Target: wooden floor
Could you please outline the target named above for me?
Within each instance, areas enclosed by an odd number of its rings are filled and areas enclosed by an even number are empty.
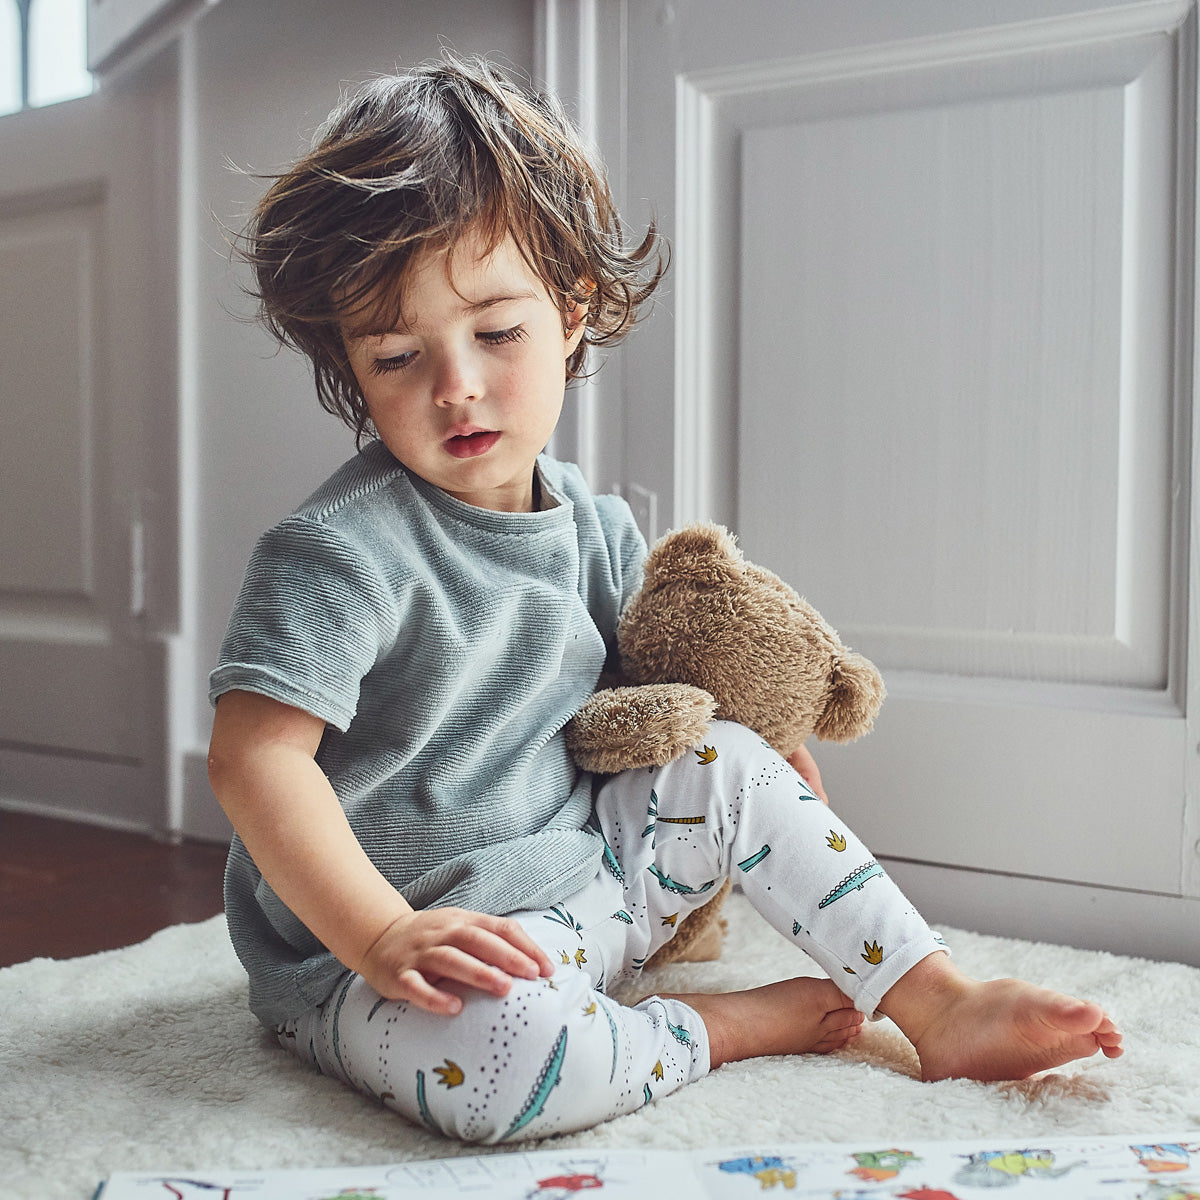
[[[222,882],[226,848],[212,843],[169,844],[148,836],[0,810],[0,967],[36,957],[73,957],[132,944],[167,926],[206,919],[222,911]]]

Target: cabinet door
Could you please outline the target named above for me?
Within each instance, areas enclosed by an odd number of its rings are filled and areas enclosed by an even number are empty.
[[[152,636],[164,597],[147,582],[147,556],[171,546],[175,343],[170,235],[173,108],[149,69],[137,84],[107,88],[89,97],[0,119],[0,333],[0,399],[4,415],[0,462],[0,775],[4,799],[69,807],[92,815],[159,826],[163,823],[163,654]],[[69,776],[73,797],[55,794]],[[157,764],[152,785],[144,778],[150,762]]]
[[[633,225],[653,207],[674,245],[673,285],[624,353],[628,398],[620,434],[626,482],[658,497],[659,527],[712,516],[737,530],[746,553],[792,581],[884,674],[891,692],[873,735],[851,748],[815,748],[835,802],[881,854],[900,860],[1174,896],[1198,895],[1195,687],[1189,688],[1195,114],[1195,13],[1191,3],[906,3],[902,5],[694,1],[611,6],[581,44],[623,46],[628,127],[606,146]]]

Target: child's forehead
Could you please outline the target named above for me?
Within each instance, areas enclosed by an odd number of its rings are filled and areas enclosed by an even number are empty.
[[[384,280],[341,320],[346,337],[360,339],[420,326],[423,313],[451,313],[469,315],[484,311],[510,301],[552,301],[545,283],[531,268],[509,234],[492,247],[467,237],[449,246],[428,248],[417,252],[393,281]]]

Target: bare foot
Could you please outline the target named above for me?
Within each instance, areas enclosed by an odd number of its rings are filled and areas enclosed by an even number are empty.
[[[981,982],[964,975],[940,952],[923,960],[886,994],[879,1010],[894,1020],[916,1048],[925,1081],[964,1077],[981,1081],[1019,1080],[1100,1051],[1110,1059],[1123,1054],[1121,1035],[1101,1007],[1021,980],[1005,979]]]
[[[843,1047],[860,1034],[863,1016],[830,980],[799,977],[744,991],[711,994],[703,993],[674,994],[669,997],[686,1003],[702,1016],[709,1036],[711,1068],[727,1062],[773,1054],[829,1053]]]

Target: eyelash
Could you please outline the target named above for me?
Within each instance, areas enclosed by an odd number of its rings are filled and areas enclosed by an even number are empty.
[[[507,329],[476,334],[489,345],[497,345],[516,342],[525,340],[526,332],[523,325],[519,324]]]
[[[474,335],[489,346],[497,346],[526,340],[527,334],[523,325],[517,325],[504,330],[481,332]],[[404,371],[411,365],[415,358],[415,352],[408,352],[394,357],[375,360],[370,367],[372,375],[384,375]]]
[[[390,358],[374,360],[370,365],[370,371],[372,375],[381,376],[405,370],[411,363],[414,357],[413,353],[407,353]]]

